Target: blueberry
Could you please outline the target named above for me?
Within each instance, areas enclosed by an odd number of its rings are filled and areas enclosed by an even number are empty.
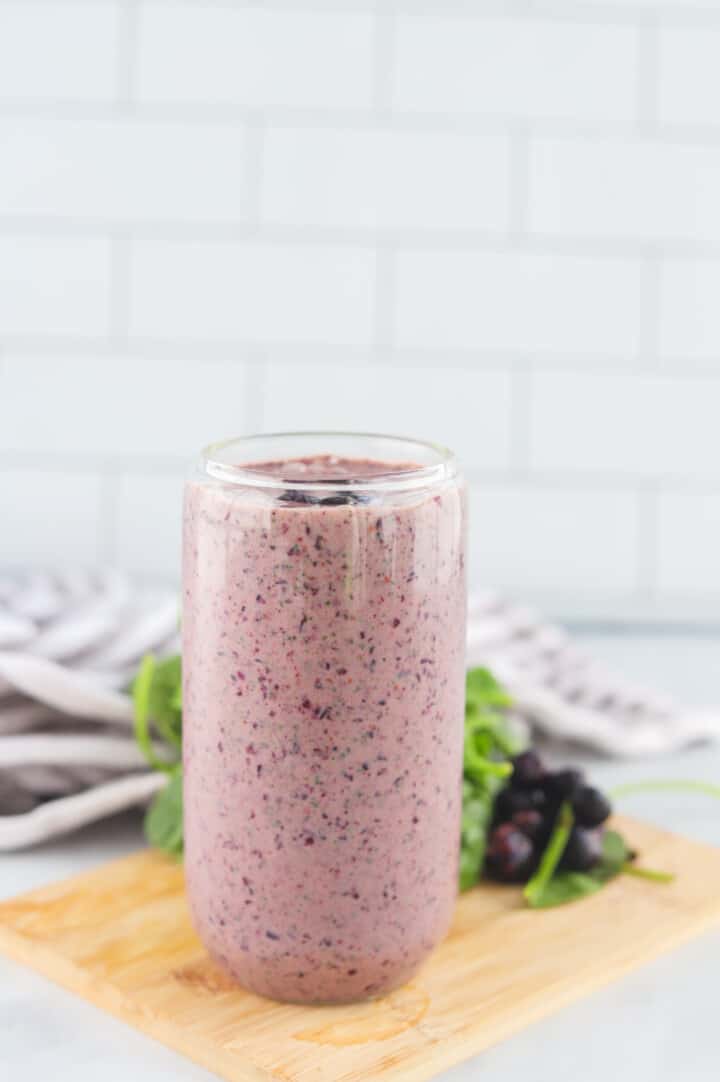
[[[325,497],[319,500],[319,503],[324,506],[338,506],[347,505],[356,502],[353,494],[348,492],[349,493],[337,493],[331,496]]]
[[[498,822],[504,822],[510,820],[518,812],[530,810],[534,807],[530,793],[506,787],[498,795],[495,802],[495,817]]]
[[[549,774],[545,780],[545,790],[551,798],[555,796],[561,800],[573,800],[585,781],[582,771],[575,769],[564,769]]]
[[[545,813],[548,809],[552,810],[557,806],[554,801],[549,800],[547,792],[541,786],[526,790],[530,801],[530,807],[543,813]]]
[[[560,866],[564,869],[579,872],[585,872],[592,868],[598,861],[602,854],[602,829],[587,829],[576,825],[572,830]]]
[[[594,787],[583,785],[576,793],[573,799],[573,808],[577,822],[581,826],[591,828],[599,826],[608,818],[612,810],[610,803],[603,793]]]
[[[297,505],[313,505],[319,502],[317,497],[310,493],[300,490],[285,490],[276,498],[282,502]]]
[[[528,879],[534,867],[536,860],[534,847],[528,836],[512,823],[504,823],[494,829],[490,837],[486,854],[486,869],[489,875],[503,882],[521,882]]]
[[[512,823],[524,834],[532,841],[538,840],[544,832],[545,828],[545,822],[540,812],[536,810],[523,810],[515,813],[512,818]]]
[[[531,788],[544,778],[546,772],[543,762],[536,751],[529,749],[517,755],[512,759],[513,771],[511,778],[511,785],[520,788]]]
[[[319,503],[324,506],[341,506],[343,505],[365,503],[369,501],[369,497],[364,494],[349,491],[347,492],[337,493],[331,496],[320,499]]]

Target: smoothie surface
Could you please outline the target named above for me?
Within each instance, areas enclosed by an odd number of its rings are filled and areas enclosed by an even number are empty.
[[[418,464],[410,462],[394,463],[370,459],[342,458],[330,455],[318,455],[284,460],[248,463],[241,466],[246,471],[277,479],[281,482],[338,482],[350,484],[354,481],[365,482],[381,478],[385,476],[412,472],[421,468]]]

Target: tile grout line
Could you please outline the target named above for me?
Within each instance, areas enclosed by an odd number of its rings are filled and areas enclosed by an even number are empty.
[[[109,338],[115,350],[122,351],[127,349],[130,333],[131,303],[131,274],[132,240],[126,232],[118,232],[110,238],[110,285],[109,308]]]
[[[151,219],[117,220],[84,219],[75,217],[43,215],[4,216],[0,212],[0,237],[28,237],[76,239],[80,237],[105,238],[121,230],[131,235],[133,240],[179,243],[237,244],[251,239],[270,246],[320,245],[372,249],[387,247],[406,251],[491,254],[508,252],[519,256],[550,255],[560,258],[583,258],[599,260],[638,262],[653,251],[666,259],[708,262],[720,261],[720,238],[708,242],[662,236],[651,243],[641,236],[621,236],[605,238],[590,234],[567,236],[561,234],[482,229],[412,226],[408,227],[340,226],[299,225],[227,219],[214,222]]]
[[[265,150],[267,126],[263,112],[258,110],[257,115],[247,123],[244,133],[245,157],[246,161],[245,172],[244,215],[251,231],[262,226],[262,202]]]
[[[531,131],[527,124],[517,123],[509,130],[509,153],[508,239],[522,243],[522,239],[528,235],[530,212],[530,173]]]
[[[264,429],[267,378],[268,370],[268,361],[264,356],[251,366],[246,366],[245,379],[246,394],[243,420],[245,432],[251,434],[260,432]]]
[[[377,248],[375,256],[375,275],[373,304],[374,308],[373,319],[373,343],[372,352],[377,363],[387,363],[392,351],[396,333],[396,280],[397,276],[396,255],[393,250]]]
[[[442,16],[449,19],[468,18],[478,21],[501,18],[510,21],[535,21],[542,19],[549,21],[591,27],[641,25],[652,15],[647,9],[630,3],[606,9],[591,5],[580,7],[571,0],[513,0],[485,0],[481,8],[475,0],[393,0],[394,10],[399,13]],[[336,0],[304,0],[299,6],[294,0],[265,0],[268,10],[297,10],[298,6],[307,11],[335,10],[365,12],[372,9],[374,0],[350,0],[340,6]],[[718,25],[718,14],[712,9],[700,6],[678,8],[661,3],[662,16],[675,25]],[[225,4],[230,0],[213,0]]]
[[[387,123],[388,117],[394,115],[394,91],[396,60],[396,21],[394,12],[388,9],[384,0],[376,0],[375,7],[373,35],[372,110]]]
[[[658,505],[660,482],[646,482],[638,487],[636,495],[637,507],[637,521],[638,527],[636,549],[637,571],[637,591],[639,599],[645,602],[654,600],[658,592],[659,525]]]
[[[125,0],[116,5],[117,19],[116,94],[115,109],[122,115],[129,112],[134,112],[139,35],[139,21],[140,17],[139,0]]]
[[[660,67],[659,62],[659,25],[656,18],[636,30],[637,85],[636,90],[637,134],[641,137],[650,137],[656,140],[662,133],[659,112]]]
[[[638,349],[637,358],[639,367],[644,370],[656,372],[664,370],[660,357],[662,255],[657,249],[649,248],[647,255],[642,261],[640,271],[641,275],[640,288]]]
[[[591,5],[581,8],[569,0],[515,0],[514,4],[506,0],[487,0],[479,10],[476,0],[394,0],[394,9],[399,12],[442,15],[449,18],[470,17],[478,21],[500,18],[522,21],[544,18],[549,21],[591,26],[615,26],[642,25],[648,18],[647,9],[631,2],[606,9]],[[232,10],[237,8],[251,10],[259,7],[269,11],[283,12],[300,10],[311,13],[337,12],[350,13],[366,13],[375,10],[376,0],[305,0],[299,3],[295,0],[195,0],[154,0],[161,7],[209,7]],[[718,26],[718,13],[712,8],[700,5],[678,7],[661,1],[658,6],[658,12],[671,26]],[[40,5],[48,0],[24,0],[28,6]],[[13,5],[18,0],[0,0],[0,8]],[[94,6],[98,0],[76,0],[83,5]]]
[[[150,473],[165,476],[180,476],[188,465],[186,455],[160,456],[152,454],[143,454],[128,458],[121,453],[114,454],[89,450],[84,452],[73,452],[55,453],[49,462],[47,452],[40,453],[0,451],[0,468],[21,470],[29,473],[40,472],[67,474],[93,475],[103,478],[119,478],[125,475],[143,477]]]
[[[517,474],[519,478],[528,479],[531,473],[532,453],[532,407],[534,387],[533,382],[533,374],[519,362],[513,365],[510,375],[511,385],[510,420],[510,456],[509,463],[511,470]]]
[[[46,336],[0,335],[0,353],[7,357],[89,357],[191,360],[210,365],[240,358],[249,365],[260,364],[269,349],[274,358],[284,363],[301,364],[306,361],[338,365],[392,361],[399,366],[424,368],[441,366],[462,371],[507,372],[517,360],[535,374],[551,373],[577,376],[618,374],[628,370],[646,375],[647,365],[625,353],[585,356],[575,352],[565,356],[548,352],[535,355],[515,348],[452,347],[431,349],[420,346],[383,345],[381,351],[374,344],[360,345],[340,341],[331,343],[317,340],[297,342],[227,340],[219,341],[204,338],[184,339],[147,338],[134,335],[123,341],[120,337],[80,337],[69,335],[52,334]],[[663,359],[657,370],[667,376],[715,384],[719,379],[720,358],[710,358],[692,363],[682,356]]]
[[[299,107],[291,105],[240,104],[229,101],[201,101],[155,102],[138,100],[137,95],[109,103],[72,100],[18,99],[0,102],[0,119],[47,119],[53,122],[63,118],[92,121],[117,119],[119,109],[132,105],[132,119],[139,125],[168,124],[193,126],[210,124],[237,127],[254,122],[259,112],[264,114],[268,126],[295,130],[307,128],[332,131],[370,131],[387,129],[431,135],[436,134],[494,136],[506,134],[518,123],[527,124],[536,140],[600,143],[629,141],[638,134],[639,92],[636,87],[634,117],[623,123],[544,116],[520,116],[515,113],[401,110],[392,106],[392,65],[377,65],[375,96],[380,104],[360,107]],[[716,150],[720,142],[720,124],[657,123],[652,133],[653,140],[668,147],[690,146]],[[378,16],[383,26],[392,24],[391,15]],[[135,77],[127,74],[128,94]],[[642,109],[653,111],[649,104]]]
[[[113,565],[117,558],[116,544],[117,538],[117,523],[121,473],[107,472],[104,468],[99,476],[98,527],[97,550],[99,561],[106,564]]]

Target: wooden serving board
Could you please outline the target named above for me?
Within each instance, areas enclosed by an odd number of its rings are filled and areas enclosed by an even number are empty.
[[[188,922],[181,867],[149,850],[0,904],[0,949],[96,1004],[113,1013],[232,1082],[371,1082],[377,1080],[412,1082],[427,1079],[699,933],[720,919],[720,851],[627,819],[618,825],[647,865],[677,873],[672,885],[659,885],[624,875],[587,900],[555,909],[534,912],[523,907],[519,890],[485,885],[461,897],[451,933],[412,983],[383,1000],[363,1005],[311,1008],[276,1004],[238,989],[208,958]]]

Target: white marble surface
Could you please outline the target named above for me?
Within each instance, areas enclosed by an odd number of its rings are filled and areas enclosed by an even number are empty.
[[[442,1076],[448,1082],[605,1082],[609,1077],[645,1082],[714,1082],[720,1074],[720,1042],[717,1035],[717,973],[720,969],[720,929],[640,970]],[[214,1076],[25,969],[0,959],[0,1079],[10,1082],[119,1082],[208,1081]],[[692,638],[675,635],[647,638],[627,636],[593,636],[588,645],[628,673],[659,685],[693,704],[720,703],[720,638]],[[138,819],[124,816],[52,846],[21,854],[0,856],[0,897],[6,897],[135,849],[141,841]],[[700,796],[653,794],[624,799],[621,808],[702,840],[720,845],[720,804]],[[604,786],[627,780],[667,777],[720,780],[720,748],[694,750],[674,759],[638,764],[595,763],[592,775]]]

